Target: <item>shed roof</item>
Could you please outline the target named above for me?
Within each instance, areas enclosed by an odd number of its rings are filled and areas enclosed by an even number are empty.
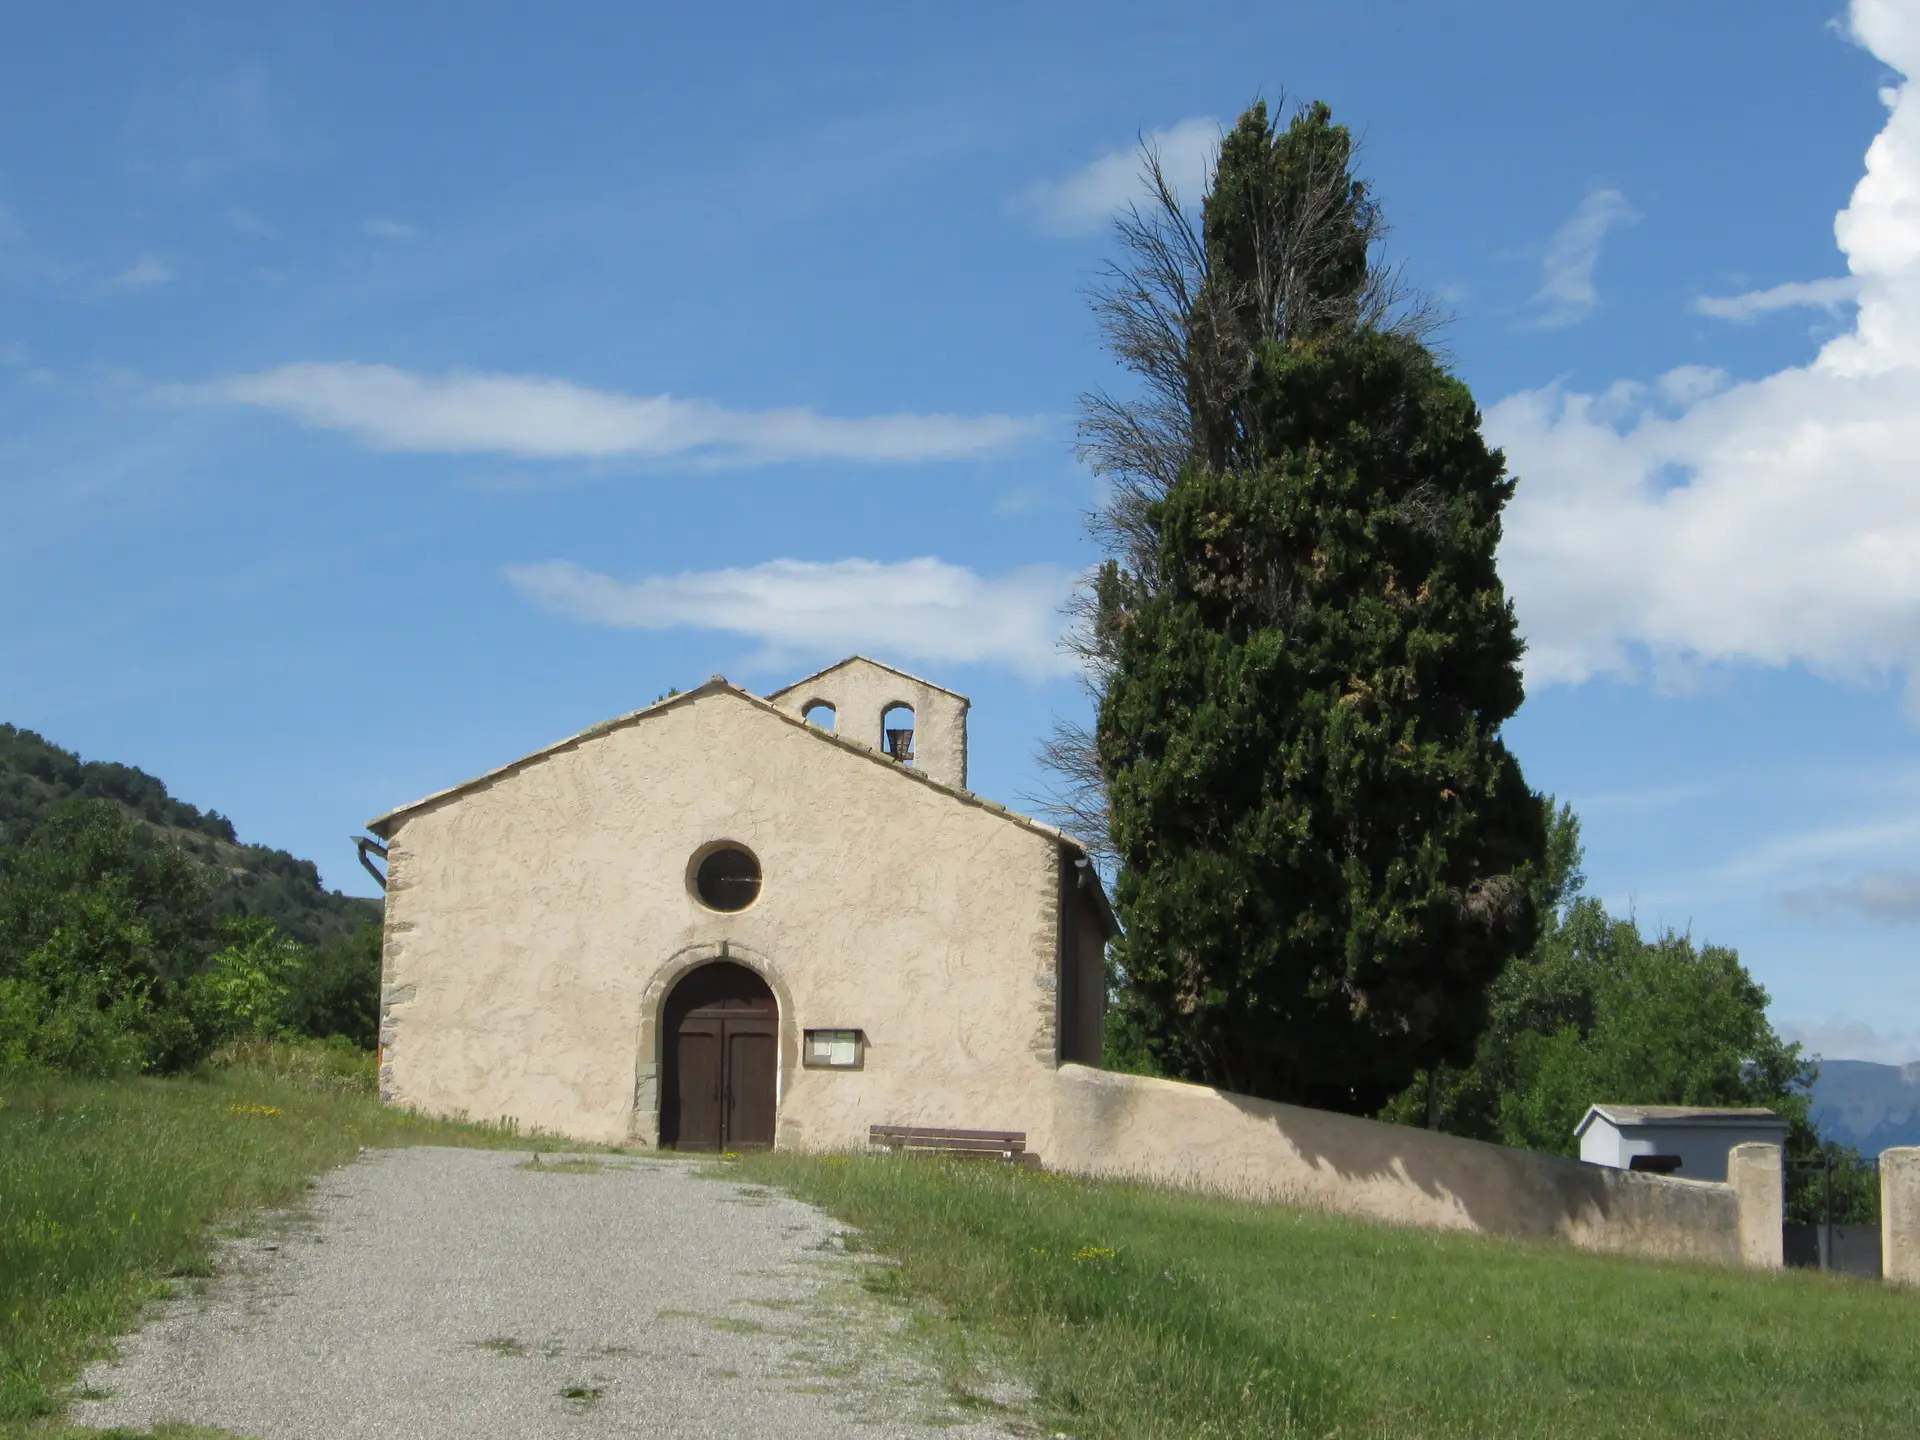
[[[1596,1117],[1606,1120],[1617,1129],[1676,1126],[1710,1128],[1745,1128],[1759,1130],[1785,1130],[1789,1122],[1776,1112],[1762,1107],[1630,1106],[1628,1105],[1593,1105],[1576,1128],[1576,1138],[1584,1134]]]
[[[971,792],[936,781],[916,768],[899,763],[882,752],[818,726],[716,675],[703,686],[604,722],[461,783],[389,811],[368,822],[367,829],[384,839],[390,838],[396,823],[413,814],[452,800],[494,782],[544,758],[637,723],[646,718],[708,696],[725,695],[748,704],[817,739],[883,766],[907,780],[926,786],[958,802],[988,811],[1015,825],[1049,839],[1091,869],[1087,844],[1063,831]],[[1109,939],[1122,933],[1103,887],[1094,873],[1091,888],[1097,910]]]

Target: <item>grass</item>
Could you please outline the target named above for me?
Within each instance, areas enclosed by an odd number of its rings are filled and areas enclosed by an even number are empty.
[[[62,1394],[112,1338],[132,1326],[142,1306],[182,1281],[208,1273],[209,1226],[243,1222],[252,1211],[294,1203],[317,1173],[353,1158],[364,1147],[416,1144],[529,1145],[501,1129],[423,1120],[377,1104],[371,1056],[320,1046],[255,1045],[230,1051],[198,1077],[102,1082],[60,1079],[0,1080],[0,1437],[81,1434],[57,1427]],[[176,1429],[158,1434],[177,1437],[208,1433]]]
[[[1744,1436],[1750,1439],[1920,1434],[1920,1293],[1803,1272],[1763,1275],[1645,1263],[1467,1237],[1399,1230],[1310,1213],[1074,1179],[983,1162],[755,1154],[723,1162],[728,1177],[798,1194],[861,1229],[858,1245],[894,1260],[866,1271],[869,1288],[914,1310],[962,1398],[1007,1371],[1028,1382],[1053,1429],[1082,1437],[1336,1437],[1340,1438]],[[375,1104],[368,1060],[322,1047],[254,1046],[189,1080],[0,1082],[0,1440],[78,1436],[58,1423],[62,1393],[150,1299],[208,1272],[208,1229],[299,1200],[311,1177],[370,1146],[439,1143],[533,1146],[499,1129],[422,1120]],[[579,1169],[553,1140],[541,1140],[541,1168]],[[530,1349],[505,1336],[484,1344],[506,1358]],[[214,1432],[171,1427],[153,1440],[194,1440]]]
[[[1396,1229],[1315,1213],[1073,1179],[984,1162],[757,1154],[726,1165],[728,1176],[780,1187],[860,1228],[859,1246],[893,1259],[869,1271],[868,1286],[913,1307],[938,1340],[956,1387],[978,1383],[973,1356],[1026,1379],[1053,1429],[1083,1437],[1320,1437],[1436,1440],[1440,1437],[1822,1437],[1920,1434],[1920,1293],[1806,1272],[1763,1274],[1657,1264],[1465,1236]]]

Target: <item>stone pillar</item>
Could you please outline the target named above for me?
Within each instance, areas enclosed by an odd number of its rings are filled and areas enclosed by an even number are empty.
[[[1920,1147],[1896,1147],[1883,1151],[1879,1160],[1882,1220],[1882,1275],[1889,1283],[1920,1284]]]
[[[1779,1269],[1783,1267],[1784,1194],[1781,1146],[1762,1143],[1745,1143],[1730,1148],[1728,1176],[1736,1195],[1741,1263],[1748,1268]]]

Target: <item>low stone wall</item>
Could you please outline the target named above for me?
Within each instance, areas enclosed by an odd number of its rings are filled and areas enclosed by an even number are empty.
[[[1055,1113],[1045,1161],[1049,1167],[1089,1175],[1124,1178],[1368,1217],[1391,1223],[1565,1242],[1590,1250],[1768,1268],[1781,1265],[1781,1172],[1778,1146],[1737,1146],[1728,1184],[1627,1172],[1371,1120],[1262,1101],[1200,1086],[1066,1065],[1057,1071]]]

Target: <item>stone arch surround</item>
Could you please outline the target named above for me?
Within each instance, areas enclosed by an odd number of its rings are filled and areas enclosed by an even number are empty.
[[[800,1038],[790,993],[781,975],[765,956],[727,940],[684,946],[656,968],[642,991],[636,1053],[634,1103],[630,1124],[631,1141],[649,1148],[658,1148],[665,1035],[662,1022],[668,998],[679,981],[694,970],[716,961],[729,961],[752,970],[765,981],[774,994],[778,1011],[778,1064],[776,1080],[776,1146],[780,1130],[781,1109],[793,1072],[800,1063]]]

